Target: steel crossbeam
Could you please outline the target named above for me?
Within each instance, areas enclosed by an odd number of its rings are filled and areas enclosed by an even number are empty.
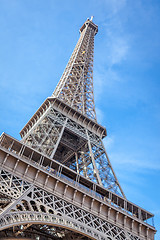
[[[82,185],[82,180],[76,176],[77,182],[65,175],[68,168],[60,164],[56,166],[57,162],[51,159],[50,160],[53,164],[51,169],[46,166],[46,161],[50,166],[49,159],[44,159],[39,162],[38,158],[42,159],[40,153],[37,157],[38,152],[34,151],[28,147],[23,148],[21,143],[6,135],[3,134],[0,149],[1,162],[0,165],[4,167],[1,171],[1,184],[5,185],[5,194],[2,189],[2,193],[9,197],[12,197],[12,202],[0,216],[3,218],[11,219],[8,214],[15,212],[15,214],[19,214],[21,212],[29,212],[34,216],[36,212],[48,214],[59,214],[65,219],[69,219],[78,224],[83,224],[83,228],[95,229],[97,235],[98,236],[92,239],[105,239],[105,236],[115,239],[123,240],[128,238],[129,240],[152,239],[154,228],[144,222],[138,214],[136,219],[134,213],[142,212],[144,218],[146,213],[150,218],[152,215],[139,208],[136,209],[136,205],[132,205],[132,216],[126,212],[130,209],[119,208],[123,205],[129,207],[130,203],[123,198],[114,195],[111,197],[112,192],[108,193],[111,201],[107,197],[99,198],[100,194],[96,196],[97,192],[94,192],[99,185],[93,186],[94,191],[86,187],[85,190],[85,181]],[[35,222],[31,221],[26,217],[27,223],[32,225],[40,223],[35,220]],[[17,195],[13,199],[12,192],[13,188],[15,193],[20,191],[22,195]],[[19,222],[18,219],[16,224],[26,225],[26,222]],[[26,173],[25,171],[29,165],[29,167]],[[7,213],[7,208],[11,212]],[[116,208],[115,203],[119,204]],[[74,172],[72,170],[70,177]],[[32,156],[33,160],[29,160]],[[14,184],[11,184],[13,179]],[[3,219],[2,224],[4,228]],[[131,236],[128,234],[132,232]],[[13,168],[17,165],[16,169]],[[6,224],[7,227],[11,226]],[[4,164],[4,159],[6,160]]]
[[[86,189],[88,191],[85,193],[91,192],[91,195],[95,197],[98,196],[102,199],[107,199],[105,200],[112,203],[119,208],[121,207],[123,209],[134,213],[134,208],[138,214],[138,212],[143,212],[143,210],[135,205],[130,203],[126,199],[122,197],[91,181],[67,167],[56,161],[41,154],[37,151],[32,149],[6,134],[1,135],[2,140],[0,143],[1,156],[0,161],[2,168],[9,166],[10,169],[14,172],[22,165],[22,161],[25,164],[23,168],[24,168],[23,177],[26,177],[30,170],[30,168],[36,168],[34,175],[29,178],[35,180],[35,176],[41,171],[45,172],[46,174],[45,187],[46,185],[46,181],[48,181],[48,177],[54,176],[58,180],[59,178],[63,179],[63,177],[68,184],[72,183],[80,188],[82,187],[83,191]],[[147,214],[149,218],[153,216],[152,214],[145,212],[143,214],[145,220],[145,214]],[[20,182],[21,187],[27,185],[27,183],[23,184]],[[12,182],[12,177],[10,177],[10,182]],[[136,216],[139,217],[139,215]],[[15,168],[16,165],[16,170]]]
[[[42,116],[37,125],[34,126],[32,130],[28,133],[22,141],[26,144],[47,155],[56,159],[56,150],[58,149],[58,145],[62,144],[68,145],[67,151],[67,155],[59,156],[62,162],[73,169],[77,170],[86,177],[101,184],[119,194],[125,196],[119,184],[110,162],[102,142],[102,139],[81,125],[67,117],[63,114],[54,109],[54,105],[51,105],[49,111],[48,109],[46,114],[44,111],[44,117]],[[64,134],[66,128],[74,134],[76,134],[77,138],[73,137],[73,135],[68,136],[67,142],[65,139],[66,133]],[[78,140],[79,144],[71,147],[71,142],[73,142]],[[76,161],[76,154],[77,154],[78,158]]]
[[[110,219],[106,220],[101,219],[101,217],[95,215],[87,211],[82,208],[78,207],[73,203],[65,200],[47,191],[26,182],[25,183],[28,188],[21,195],[21,196],[14,200],[12,204],[7,207],[0,215],[0,232],[4,229],[18,225],[35,224],[45,224],[67,227],[78,232],[94,239],[99,239],[103,240],[108,239],[112,239],[125,240],[123,239],[139,240],[144,239],[143,236],[137,236],[122,228],[110,222]],[[6,171],[2,170],[1,177],[1,182],[5,183],[6,189],[9,188],[10,178],[12,175],[12,178],[16,179],[15,183],[17,186],[17,194],[21,188],[20,183],[22,179]],[[14,186],[10,188],[16,191]]]

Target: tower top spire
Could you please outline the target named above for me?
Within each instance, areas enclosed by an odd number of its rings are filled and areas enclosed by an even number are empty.
[[[85,28],[87,27],[85,26],[88,26],[92,29],[94,30],[94,35],[96,35],[98,31],[98,26],[94,23],[93,23],[92,19],[93,21],[94,16],[91,16],[90,20],[88,17],[87,19],[84,23],[80,29],[80,33],[82,33]]]
[[[91,16],[90,21],[92,21],[94,17],[95,16]]]

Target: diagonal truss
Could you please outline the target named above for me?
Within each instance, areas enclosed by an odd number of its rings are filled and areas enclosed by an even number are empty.
[[[139,236],[134,235],[127,231],[119,227],[88,212],[82,208],[77,207],[72,203],[66,201],[59,197],[33,185],[23,181],[22,179],[4,170],[0,170],[1,174],[0,183],[4,185],[8,196],[13,197],[12,194],[13,190],[16,194],[16,196],[13,200],[12,203],[7,206],[4,211],[0,213],[0,231],[7,228],[19,225],[24,226],[21,230],[15,234],[16,236],[27,229],[29,227],[36,224],[36,225],[40,224],[44,226],[49,225],[56,225],[67,228],[73,231],[79,232],[80,234],[85,235],[93,239],[106,240],[104,239],[117,240],[142,240]],[[10,184],[12,183],[11,178],[14,179],[14,185]],[[25,187],[22,187],[20,183],[24,183]],[[55,231],[51,232],[50,229],[50,233],[55,235]],[[1,188],[0,192],[4,192]],[[19,195],[20,191],[22,193]]]
[[[54,104],[51,104],[48,108],[46,112],[42,115],[37,125],[34,126],[23,139],[23,142],[31,147],[56,160],[73,169],[82,175],[120,195],[125,196],[117,179],[110,162],[107,154],[104,147],[101,137],[97,135],[85,127],[66,116],[60,112],[56,110]]]

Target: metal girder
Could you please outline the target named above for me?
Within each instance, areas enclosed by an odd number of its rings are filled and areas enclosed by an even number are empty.
[[[31,224],[35,225],[36,224],[57,226],[69,229],[72,231],[80,233],[82,235],[90,237],[88,238],[103,240],[107,239],[116,240],[141,240],[141,238],[130,233],[130,232],[123,229],[115,225],[103,220],[99,217],[95,216],[82,208],[79,208],[72,203],[68,202],[63,199],[52,194],[42,189],[32,185],[26,182],[27,186],[26,191],[22,191],[21,195],[14,200],[12,204],[5,208],[3,212],[0,215],[0,231],[7,229],[14,226]],[[6,171],[2,171],[0,183],[5,183],[5,188],[17,192],[17,197],[21,188],[19,183],[24,181],[23,180],[10,173]],[[12,179],[16,179],[15,184],[10,186],[10,179],[12,176]],[[20,232],[17,233],[20,234]]]
[[[107,136],[106,129],[98,124],[96,118],[93,89],[93,67],[94,45],[94,37],[98,31],[98,27],[91,20],[87,19],[80,30],[80,37],[62,76],[52,96],[46,100],[22,130],[21,133],[22,139],[21,143],[5,134],[0,138],[0,160],[2,169],[0,171],[0,237],[9,236],[5,233],[11,233],[15,238],[19,235],[30,238],[41,235],[44,240],[51,239],[74,239],[121,240],[152,240],[155,232],[155,228],[147,224],[145,221],[154,215],[149,213],[128,201],[125,196],[112,167],[101,138]]]
[[[0,139],[0,152],[0,166],[4,171],[10,169],[14,173],[21,173],[24,180],[29,178],[29,179],[33,184],[37,182],[36,180],[41,176],[41,172],[45,173],[45,177],[43,180],[45,186],[47,186],[48,181],[51,181],[51,179],[56,178],[56,181],[61,179],[63,182],[63,177],[65,180],[65,184],[70,184],[73,186],[77,186],[88,194],[91,194],[92,198],[94,195],[94,201],[98,196],[98,199],[103,200],[110,203],[118,208],[118,211],[122,210],[139,219],[144,221],[148,219],[153,217],[153,214],[143,209],[124,198],[96,183],[77,173],[63,164],[59,163],[58,161],[45,156],[37,151],[29,147],[28,146],[4,133],[3,133]],[[34,167],[34,171],[30,176],[30,172]],[[82,154],[84,155],[84,152],[86,143],[84,146]],[[78,164],[79,168],[81,166],[80,161]],[[89,158],[86,153],[87,158],[83,159]],[[78,161],[78,155],[76,159]],[[69,155],[67,157],[69,160]],[[94,156],[97,157],[97,155]]]
[[[22,133],[23,137],[22,142],[44,154],[70,167],[82,175],[120,195],[125,197],[110,162],[102,142],[102,137],[95,134],[92,130],[96,124],[96,130],[97,128],[96,115],[94,102],[93,85],[93,67],[94,45],[94,37],[98,30],[98,28],[91,20],[87,20],[79,32],[81,32],[79,40],[74,50],[63,74],[52,96],[54,100],[53,104],[49,99],[40,109],[35,115],[31,122],[27,126],[27,130],[26,134]],[[80,117],[83,116],[87,116],[92,122],[92,127],[90,131],[87,127],[88,123],[84,125],[85,118],[81,120],[74,118],[75,112],[74,112],[72,117],[66,114],[65,110],[69,104],[70,108],[69,113],[74,109],[81,113]],[[58,111],[54,104],[57,98],[60,100]],[[66,107],[60,107],[64,101]]]
[[[47,155],[52,158],[59,161],[77,171],[81,174],[90,179],[118,194],[125,197],[123,192],[117,179],[108,157],[103,144],[102,139],[95,134],[88,130],[84,127],[76,122],[66,117],[61,113],[54,109],[54,106],[50,106],[47,112],[41,118],[38,123],[26,136],[22,141],[26,144]]]

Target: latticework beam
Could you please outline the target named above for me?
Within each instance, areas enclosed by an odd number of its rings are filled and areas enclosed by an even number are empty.
[[[63,74],[52,96],[60,99],[83,114],[88,116],[90,118],[96,120],[96,116],[94,100],[93,87],[93,68],[94,46],[94,37],[98,30],[98,27],[91,20],[87,20],[84,24],[80,30],[80,37],[78,42],[65,69]]]

